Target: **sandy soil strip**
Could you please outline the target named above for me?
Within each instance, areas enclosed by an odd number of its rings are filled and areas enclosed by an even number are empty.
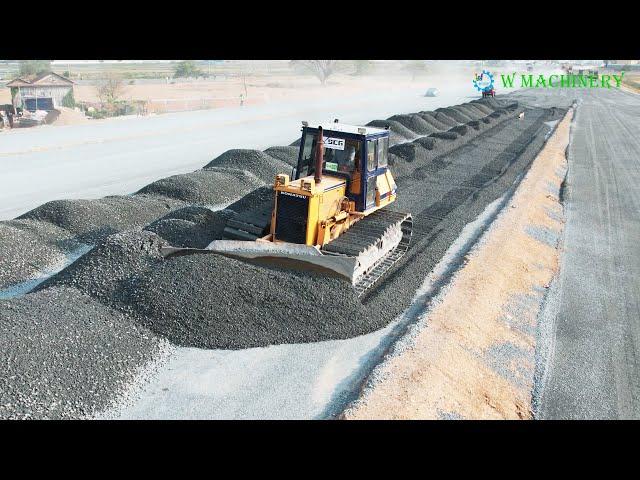
[[[569,126],[574,113],[570,110],[538,156],[510,202],[468,257],[466,265],[456,274],[449,288],[435,299],[429,311],[376,370],[362,396],[343,413],[345,419],[439,419],[443,418],[498,419],[532,419],[531,398],[535,367],[535,351],[537,316],[545,292],[558,270],[559,240],[564,224],[562,208],[558,195],[566,170],[565,150],[569,141]]]

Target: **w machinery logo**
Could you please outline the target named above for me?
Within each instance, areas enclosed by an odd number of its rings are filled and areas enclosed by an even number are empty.
[[[472,81],[475,88],[480,92],[491,92],[494,88],[494,77],[488,70],[483,70],[481,74],[476,74]]]

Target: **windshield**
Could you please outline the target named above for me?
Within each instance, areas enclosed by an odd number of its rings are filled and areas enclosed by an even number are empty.
[[[361,141],[350,139],[344,139],[344,142],[328,142],[325,136],[325,145],[323,170],[351,174],[360,168]],[[305,139],[300,177],[308,176],[314,173],[315,169],[315,160],[317,139],[317,135],[313,133],[307,133]]]

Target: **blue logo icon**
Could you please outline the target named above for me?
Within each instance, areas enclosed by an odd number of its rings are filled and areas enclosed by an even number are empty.
[[[494,86],[494,78],[492,74],[487,70],[483,70],[481,74],[476,74],[473,80],[474,87],[480,92],[484,91],[488,92],[492,90]]]

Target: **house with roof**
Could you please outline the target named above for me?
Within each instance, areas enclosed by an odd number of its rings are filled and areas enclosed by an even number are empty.
[[[52,72],[45,72],[40,74],[20,77],[13,80],[6,85],[11,91],[13,107],[19,107],[32,112],[36,110],[42,110],[49,111],[61,106],[73,107],[74,103],[73,90],[74,81]]]

